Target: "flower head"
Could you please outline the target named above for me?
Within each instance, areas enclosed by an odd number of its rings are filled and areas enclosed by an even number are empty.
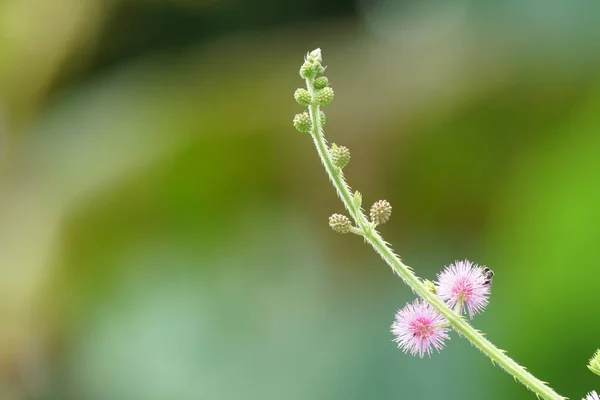
[[[329,224],[332,229],[336,232],[344,234],[348,233],[352,230],[352,225],[350,220],[347,216],[340,214],[332,214],[329,219]]]
[[[304,133],[310,132],[312,124],[311,121],[309,114],[305,110],[305,112],[298,114],[296,114],[293,120],[293,124],[296,129],[301,132]]]
[[[386,223],[390,218],[392,211],[392,207],[387,200],[380,200],[373,204],[370,210],[370,215],[372,222],[376,225],[380,225]]]
[[[581,399],[584,400],[600,400],[600,398],[596,391],[589,392],[585,399]]]
[[[488,305],[488,297],[490,293],[490,285],[486,281],[483,268],[466,260],[462,261],[458,261],[445,268],[438,276],[437,285],[437,294],[443,300],[452,308],[458,308],[461,312],[466,308],[471,319],[474,314],[481,312]]]
[[[418,355],[422,358],[426,352],[429,356],[433,348],[439,352],[443,347],[445,339],[450,339],[446,332],[450,329],[445,326],[446,322],[445,318],[436,311],[430,304],[417,299],[412,303],[410,303],[396,313],[395,320],[391,327],[391,331],[396,337],[393,341],[397,343],[398,347],[405,352],[414,355]]]
[[[337,146],[334,142],[330,149],[330,154],[333,162],[335,166],[341,169],[345,167],[349,163],[350,159],[350,152],[348,148],[344,146]]]

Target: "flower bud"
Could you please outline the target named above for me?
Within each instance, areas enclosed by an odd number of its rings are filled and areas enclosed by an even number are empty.
[[[373,204],[370,210],[370,215],[372,222],[376,225],[383,224],[388,221],[390,217],[392,212],[392,208],[389,202],[385,200],[380,200]]]
[[[321,76],[314,81],[314,88],[319,90],[323,89],[328,86],[329,82],[327,77],[323,76]]]
[[[294,127],[299,131],[305,133],[309,132],[311,128],[311,120],[309,114],[305,110],[305,112],[298,114],[295,115],[293,122]]]
[[[315,76],[317,72],[317,66],[311,62],[307,61],[305,61],[301,67],[299,72],[301,77],[304,78],[311,78]]]
[[[321,64],[322,60],[321,51],[320,49],[315,49],[306,55],[304,63],[300,69],[300,76],[307,79],[312,78],[323,73],[326,69]]]
[[[307,90],[302,88],[299,88],[295,91],[294,96],[295,100],[302,106],[307,106],[312,103],[312,98],[310,94]]]
[[[593,356],[589,361],[588,367],[591,371],[597,375],[600,375],[600,349],[598,349]]]
[[[324,89],[320,90],[317,94],[316,99],[318,104],[322,106],[324,106],[328,105],[332,101],[334,97],[334,93],[333,89],[329,87],[325,87]]]
[[[347,165],[350,160],[350,151],[344,146],[338,146],[334,143],[331,147],[330,152],[333,162],[335,166],[341,169]]]
[[[336,232],[340,233],[345,234],[350,232],[352,227],[351,222],[347,216],[340,214],[332,214],[329,219],[329,226]]]

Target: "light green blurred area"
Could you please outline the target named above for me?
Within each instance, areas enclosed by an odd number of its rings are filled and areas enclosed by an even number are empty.
[[[306,6],[302,19],[289,18],[301,4],[183,1],[3,0],[0,11],[0,399],[157,400],[184,399],[530,399],[534,396],[455,334],[443,352],[421,360],[395,349],[389,329],[395,311],[415,296],[358,237],[336,235],[326,226],[329,214],[343,211],[307,137],[292,129],[292,116],[301,110],[291,96],[302,83],[297,73],[305,52],[320,46],[337,99],[327,108],[327,138],[350,148],[353,159],[345,171],[352,187],[362,192],[365,205],[386,197],[395,211],[382,233],[418,275],[431,280],[444,265],[466,257],[496,272],[490,306],[472,324],[562,395],[577,399],[600,385],[584,365],[600,343],[600,312],[597,307],[600,247],[600,111],[597,5],[591,1],[514,2],[337,2],[321,14]],[[186,45],[163,48],[163,30]],[[187,23],[196,28],[172,32],[168,26]],[[138,40],[148,44],[141,50],[127,45]],[[246,24],[235,30],[236,17]]]

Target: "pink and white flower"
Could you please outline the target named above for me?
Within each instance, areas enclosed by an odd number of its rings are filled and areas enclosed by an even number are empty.
[[[451,307],[460,312],[467,310],[471,319],[474,314],[482,312],[487,305],[490,292],[490,285],[486,281],[483,268],[466,260],[462,261],[457,261],[444,269],[438,276],[436,291],[439,297]]]
[[[391,326],[391,332],[396,336],[393,341],[397,343],[398,347],[405,352],[414,355],[418,355],[423,359],[424,353],[431,354],[432,349],[439,351],[443,348],[445,339],[450,339],[446,332],[449,330],[448,325],[444,317],[437,312],[430,304],[417,299],[413,303],[409,303],[402,309],[396,313],[394,322]]]

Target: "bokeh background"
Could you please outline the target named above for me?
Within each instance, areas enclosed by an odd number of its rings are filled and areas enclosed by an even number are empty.
[[[432,280],[443,265],[466,257],[496,271],[491,305],[472,322],[499,346],[564,395],[577,400],[600,384],[584,365],[600,343],[598,299],[600,237],[600,3],[595,0],[466,1],[321,0],[1,0],[0,19],[0,400],[345,399],[534,399],[532,395],[456,334],[442,353],[420,360],[395,349],[389,329],[395,310],[414,298],[410,291],[359,237],[335,235],[326,225],[329,214],[342,211],[308,137],[292,129],[291,118],[302,109],[293,101],[292,92],[303,84],[297,73],[306,52],[321,46],[336,99],[326,110],[328,139],[350,147],[353,159],[345,171],[354,189],[362,191],[366,207],[382,197],[394,204],[392,220],[380,230],[418,275]]]

